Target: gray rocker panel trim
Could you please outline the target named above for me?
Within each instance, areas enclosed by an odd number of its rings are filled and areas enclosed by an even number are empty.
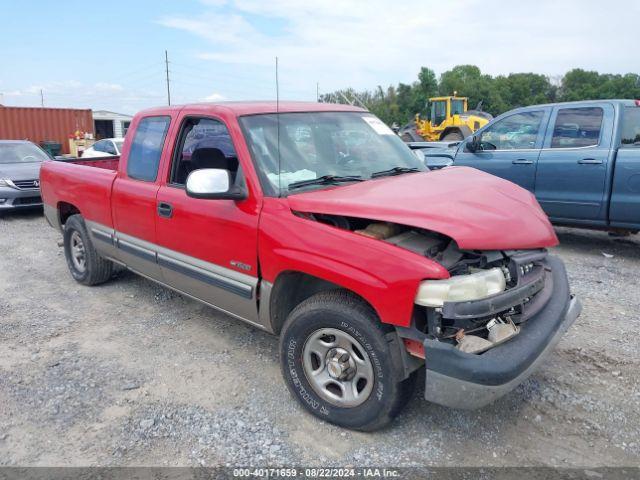
[[[256,295],[259,279],[249,275],[222,267],[218,265],[168,249],[153,243],[133,237],[92,221],[85,220],[86,224],[97,249],[107,257],[119,263],[123,262],[120,252],[134,256],[148,263],[150,267],[154,265],[179,273],[200,282],[236,295],[248,301],[254,299]],[[256,322],[217,306],[206,300],[187,293],[177,285],[170,285],[140,270],[141,265],[128,265],[124,265],[139,274],[224,312],[267,330],[271,330],[270,319],[266,318],[265,312],[256,313],[259,318],[260,324]]]

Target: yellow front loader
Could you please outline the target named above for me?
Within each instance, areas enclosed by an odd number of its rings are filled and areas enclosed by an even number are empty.
[[[469,111],[467,107],[468,97],[457,97],[455,91],[453,96],[429,98],[430,114],[430,119],[421,119],[419,114],[416,115],[415,122],[404,127],[399,133],[402,139],[407,142],[424,141],[458,141],[467,137],[490,121],[493,117],[489,114],[478,109]]]

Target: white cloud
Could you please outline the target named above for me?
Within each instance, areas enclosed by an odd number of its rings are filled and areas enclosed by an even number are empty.
[[[224,100],[226,97],[218,93],[213,93],[209,95],[204,97],[203,100],[203,101],[212,102]]]
[[[95,90],[99,91],[112,92],[120,92],[124,91],[124,87],[120,84],[110,83],[99,82],[94,85]]]
[[[46,107],[84,108],[120,110],[124,113],[132,113],[147,106],[162,103],[165,97],[163,93],[137,89],[127,89],[121,84],[101,82],[86,84],[77,80],[66,80],[28,86],[21,89],[13,89],[2,92],[4,105],[29,106],[39,106],[41,102],[41,91]],[[113,105],[118,103],[129,106],[125,109]],[[134,108],[130,107],[131,104],[138,105]]]
[[[492,75],[529,70],[555,76],[575,67],[591,68],[606,72],[624,72],[635,67],[630,60],[636,57],[636,23],[640,5],[620,0],[605,2],[593,0],[540,0],[533,2],[505,2],[494,0],[460,0],[453,2],[429,0],[408,0],[392,3],[381,0],[363,2],[332,0],[317,2],[301,2],[297,0],[228,0],[202,0],[202,14],[197,16],[172,16],[159,19],[162,25],[187,32],[207,41],[210,45],[198,54],[198,58],[238,66],[272,66],[275,55],[279,57],[282,82],[286,88],[305,88],[315,93],[315,82],[319,81],[325,90],[351,85],[360,88],[370,88],[376,85],[413,81],[421,66],[428,66],[440,73],[458,64],[473,63]]]

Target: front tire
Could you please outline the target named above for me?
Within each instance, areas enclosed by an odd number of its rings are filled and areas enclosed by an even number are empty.
[[[94,247],[88,233],[83,219],[81,215],[77,214],[69,217],[65,224],[63,236],[64,240],[64,251],[67,264],[71,274],[76,281],[84,285],[91,286],[103,283],[111,278],[114,264],[100,256]]]
[[[291,312],[282,331],[280,341],[280,355],[282,372],[289,389],[303,407],[316,416],[331,423],[354,430],[371,431],[387,425],[402,409],[412,395],[415,384],[415,375],[403,380],[403,371],[391,349],[399,346],[394,342],[389,342],[388,334],[393,330],[381,323],[373,309],[358,297],[345,291],[337,290],[319,293],[304,301]]]

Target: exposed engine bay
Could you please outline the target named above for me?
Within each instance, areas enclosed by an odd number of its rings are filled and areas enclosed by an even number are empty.
[[[455,241],[444,235],[434,232],[399,224],[351,217],[315,214],[301,214],[306,218],[392,244],[398,247],[432,259],[445,267],[451,275],[451,280],[427,280],[422,283],[416,297],[412,329],[419,336],[450,343],[463,352],[479,354],[507,341],[520,333],[522,323],[539,311],[550,297],[552,287],[547,279],[545,262],[546,250],[506,251],[481,251],[461,250]],[[408,338],[416,336],[407,331]]]

